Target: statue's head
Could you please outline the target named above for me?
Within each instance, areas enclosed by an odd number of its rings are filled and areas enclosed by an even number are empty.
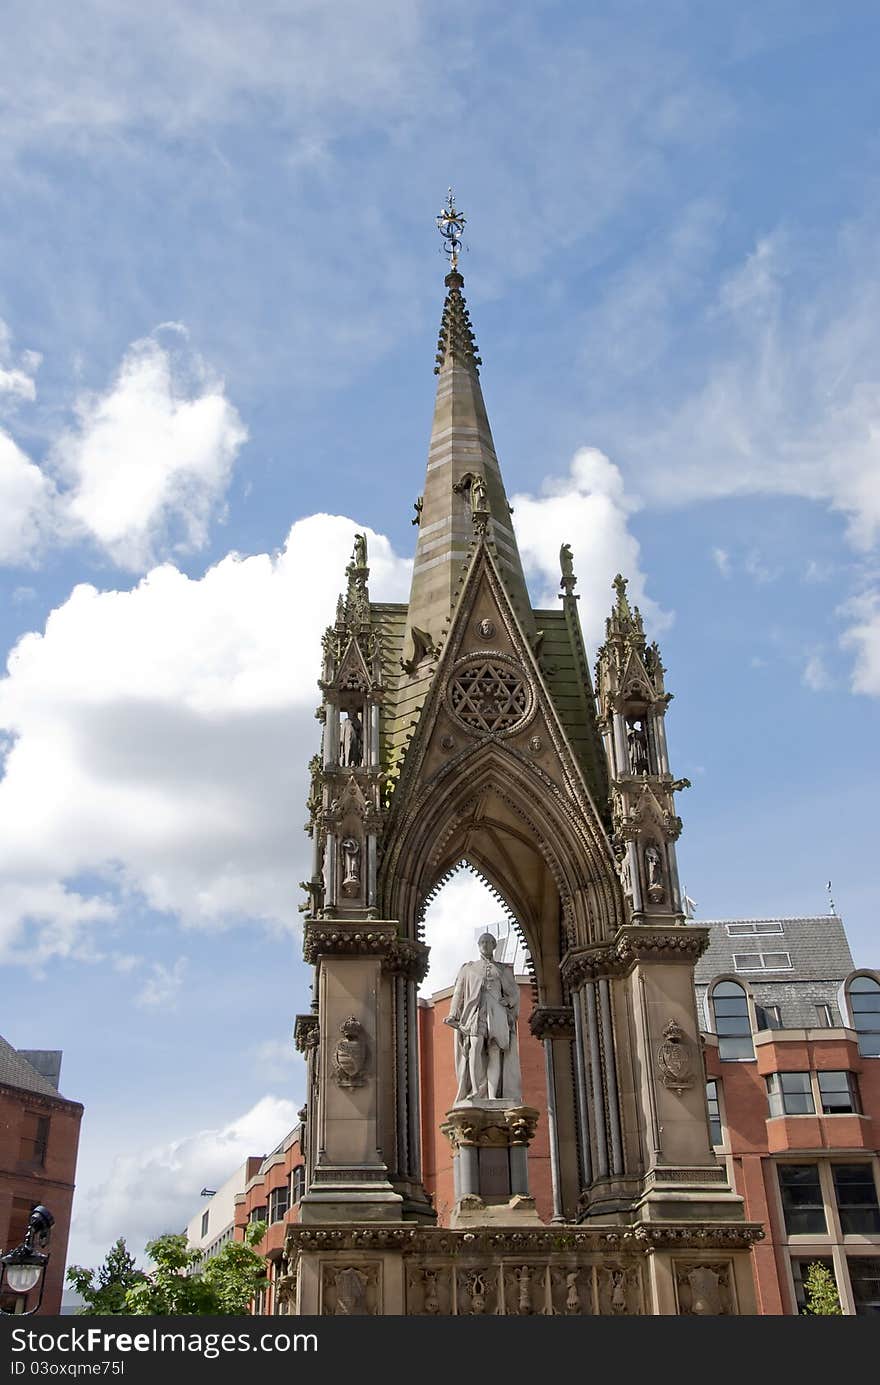
[[[496,938],[490,932],[485,932],[478,940],[478,949],[481,955],[486,958],[491,959],[494,953],[497,943]]]

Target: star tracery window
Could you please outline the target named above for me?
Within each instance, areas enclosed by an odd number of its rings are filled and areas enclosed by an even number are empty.
[[[455,673],[449,683],[448,698],[450,709],[459,722],[472,731],[487,732],[510,731],[524,720],[529,710],[530,694],[527,682],[518,670],[495,659],[488,658],[469,663]]]

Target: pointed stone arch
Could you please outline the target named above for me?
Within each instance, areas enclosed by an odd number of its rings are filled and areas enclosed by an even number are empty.
[[[592,850],[592,838],[582,823],[577,808],[543,770],[513,748],[488,737],[475,747],[467,747],[427,780],[411,800],[381,865],[379,885],[380,904],[387,917],[399,919],[405,936],[417,939],[420,919],[426,900],[444,877],[461,859],[472,865],[508,905],[521,926],[536,969],[536,981],[542,1000],[556,993],[560,958],[569,947],[587,945],[613,933],[620,922],[621,897],[611,861]]]

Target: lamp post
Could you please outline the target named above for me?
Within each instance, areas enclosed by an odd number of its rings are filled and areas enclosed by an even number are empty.
[[[49,1253],[47,1249],[54,1220],[53,1214],[43,1205],[36,1205],[31,1211],[24,1240],[19,1246],[0,1256],[0,1292],[5,1289],[26,1300],[35,1289],[40,1289],[34,1307],[21,1309],[19,1313],[9,1313],[0,1307],[0,1314],[11,1316],[30,1315],[38,1311],[42,1303]]]

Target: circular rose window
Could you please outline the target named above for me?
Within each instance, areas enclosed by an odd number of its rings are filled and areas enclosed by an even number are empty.
[[[529,684],[517,666],[497,656],[477,655],[463,660],[453,671],[448,683],[446,697],[449,710],[458,722],[473,733],[510,733],[520,728],[528,719],[532,709],[532,696]]]

